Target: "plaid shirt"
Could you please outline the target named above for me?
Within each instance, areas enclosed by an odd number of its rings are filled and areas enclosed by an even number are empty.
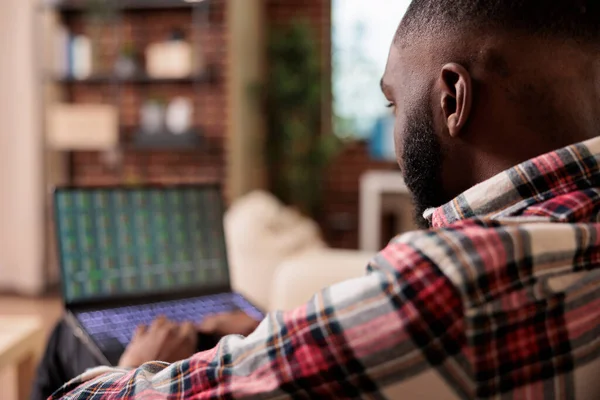
[[[132,371],[103,368],[92,370],[64,386],[54,397],[103,399],[154,398],[357,398],[383,398],[383,388],[429,373],[447,384],[459,398],[574,399],[577,373],[600,362],[600,223],[600,138],[556,151],[523,163],[475,187],[445,205],[428,213],[434,229],[406,234],[395,239],[369,264],[367,276],[330,287],[296,310],[270,314],[249,337],[228,336],[216,348],[172,365],[155,361]]]

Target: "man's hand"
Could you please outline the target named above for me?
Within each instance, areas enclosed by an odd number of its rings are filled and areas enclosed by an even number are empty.
[[[168,320],[164,317],[158,317],[149,328],[145,326],[140,326],[135,333],[132,340],[123,354],[119,362],[119,367],[132,368],[136,368],[147,362],[154,361],[174,362],[186,359],[195,354],[197,343],[197,333],[193,323],[186,323],[179,325]]]
[[[253,332],[258,327],[259,322],[250,317],[242,311],[235,312],[211,316],[206,318],[198,327],[198,330],[202,333],[220,336],[224,336],[232,334],[237,334],[246,336]]]

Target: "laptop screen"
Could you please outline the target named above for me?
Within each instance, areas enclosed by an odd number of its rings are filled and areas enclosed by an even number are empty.
[[[185,289],[229,286],[229,277],[223,229],[223,207],[220,191],[217,186],[190,187],[160,188],[58,189],[55,194],[56,223],[65,301],[69,303],[122,296],[176,292]]]

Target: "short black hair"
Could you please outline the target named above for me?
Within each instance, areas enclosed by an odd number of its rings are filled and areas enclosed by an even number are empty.
[[[513,32],[567,40],[572,40],[585,44],[600,45],[600,0],[413,0],[406,13],[398,32],[400,40],[414,33],[424,34],[438,30],[469,28]]]

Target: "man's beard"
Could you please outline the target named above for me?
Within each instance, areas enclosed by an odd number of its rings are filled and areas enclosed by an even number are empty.
[[[438,207],[450,200],[444,192],[442,181],[442,169],[443,153],[433,125],[433,116],[429,107],[425,106],[416,109],[412,114],[408,116],[406,129],[403,135],[404,140],[402,157],[403,163],[403,174],[405,182],[412,195],[415,208],[415,221],[420,228],[426,229],[430,227],[428,221],[423,217],[423,213],[429,208]]]

